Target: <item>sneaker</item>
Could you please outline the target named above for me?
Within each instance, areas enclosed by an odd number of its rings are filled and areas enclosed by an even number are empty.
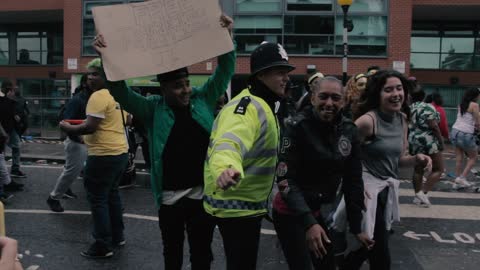
[[[429,200],[427,195],[422,191],[419,191],[419,192],[415,194],[415,199],[414,197],[413,203],[414,203],[423,207],[424,207],[428,208],[431,204]]]
[[[0,195],[0,201],[5,204],[9,202],[8,201],[13,197],[13,194],[5,193],[5,192],[1,194]]]
[[[64,208],[61,205],[60,200],[55,199],[50,196],[49,196],[46,202],[47,202],[48,206],[50,207],[51,211],[56,212],[64,212]]]
[[[471,183],[467,181],[465,177],[457,177],[454,181],[457,186],[457,187],[461,188],[470,187],[472,184]]]
[[[12,180],[8,185],[4,185],[4,190],[13,192],[16,191],[22,191],[24,186],[24,184],[19,183],[15,182]]]
[[[19,170],[13,170],[15,171],[11,171],[10,175],[12,176],[10,177],[21,178],[25,178],[27,177],[25,173],[24,173]]]
[[[74,194],[70,188],[63,194],[63,198],[68,199],[77,199],[78,197],[75,193]]]
[[[126,245],[126,240],[120,240],[122,241],[115,242],[112,244],[116,247],[122,247]]]
[[[112,249],[98,245],[99,244],[95,243],[91,245],[87,251],[83,251],[82,250],[81,255],[88,258],[95,258],[93,259],[100,258],[107,258],[112,257],[114,253]]]

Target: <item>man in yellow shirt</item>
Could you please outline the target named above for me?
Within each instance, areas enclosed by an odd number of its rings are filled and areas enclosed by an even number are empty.
[[[122,215],[122,205],[118,190],[119,181],[126,167],[128,159],[128,147],[123,122],[127,113],[122,112],[119,105],[110,94],[109,90],[105,88],[106,78],[99,58],[93,60],[87,65],[88,71],[88,78],[87,82],[93,93],[88,102],[86,110],[87,119],[81,125],[72,125],[64,121],[60,122],[60,128],[70,135],[84,135],[84,141],[87,146],[88,156],[86,163],[84,178],[88,201],[89,201],[94,224],[93,229],[93,236],[95,241],[88,250],[81,252],[82,256],[93,258],[104,258],[113,256],[113,247],[125,245],[125,240],[123,232],[124,226]]]

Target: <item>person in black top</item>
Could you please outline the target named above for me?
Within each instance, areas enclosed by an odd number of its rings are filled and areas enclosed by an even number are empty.
[[[340,185],[346,202],[347,216],[351,232],[356,235],[358,240],[368,247],[372,246],[373,241],[361,231],[362,210],[364,206],[364,199],[360,150],[356,127],[352,121],[342,116],[341,111],[344,104],[344,92],[341,81],[333,77],[325,77],[312,86],[311,106],[307,107],[287,123],[285,133],[287,142],[282,144],[281,154],[283,162],[279,163],[277,170],[277,176],[280,191],[274,199],[273,208],[274,225],[290,269],[300,270],[311,269],[311,264],[317,269],[336,269],[330,238],[329,228],[338,196],[337,191]]]
[[[71,198],[76,198],[77,196],[71,191],[70,187],[74,180],[80,175],[87,157],[87,149],[83,141],[81,136],[73,135],[68,135],[64,142],[65,148],[65,165],[63,171],[57,180],[54,188],[47,199],[47,203],[51,210],[55,212],[63,212],[64,210],[59,200],[64,197]],[[77,120],[82,120],[86,119],[86,106],[89,98],[92,92],[88,85],[81,83],[81,90],[76,93],[66,106],[62,116],[61,115],[62,120],[66,119]],[[81,81],[83,82],[87,75],[83,75]]]
[[[12,183],[11,178],[6,166],[4,155],[5,146],[8,141],[8,134],[10,134],[14,128],[15,123],[14,116],[14,112],[15,102],[5,96],[0,95],[0,124],[3,130],[3,140],[0,145],[0,201],[5,202],[12,197],[12,195],[4,192],[4,188],[6,187],[8,183]]]

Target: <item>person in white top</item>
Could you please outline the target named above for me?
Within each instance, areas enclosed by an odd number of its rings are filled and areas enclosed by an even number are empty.
[[[465,91],[461,102],[458,108],[457,118],[452,128],[450,139],[455,148],[456,158],[456,167],[455,171],[456,175],[455,183],[460,187],[468,187],[472,184],[465,179],[467,175],[474,165],[477,159],[478,147],[476,141],[476,132],[480,127],[479,104],[477,103],[480,95],[480,88],[470,88]],[[463,161],[465,152],[468,158],[465,166],[463,168]]]

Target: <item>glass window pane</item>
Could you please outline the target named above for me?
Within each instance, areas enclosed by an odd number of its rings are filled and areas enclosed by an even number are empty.
[[[40,37],[20,37],[22,38],[17,38],[17,47],[20,51],[20,49],[35,50],[40,50]]]
[[[372,35],[379,36],[386,35],[387,31],[387,26],[386,17],[380,16],[363,16],[359,17],[357,16],[349,17],[353,22],[354,27],[352,32],[349,32],[349,35],[356,35],[363,36]],[[337,35],[343,35],[343,16],[337,16],[335,31]]]
[[[441,69],[456,70],[471,70],[473,67],[473,55],[471,54],[456,54],[450,53],[452,54],[442,54],[441,57]]]
[[[40,51],[29,51],[24,49],[17,52],[17,64],[24,64],[31,65],[40,64],[41,60],[41,55]]]
[[[9,64],[9,53],[5,51],[0,51],[0,65],[5,65]]]
[[[288,54],[298,54],[321,55],[333,55],[333,37],[319,36],[285,36],[284,43],[284,47]]]
[[[0,51],[8,51],[9,49],[9,45],[8,34],[4,32],[0,32]]]
[[[235,23],[234,25],[235,29],[235,33],[282,33],[282,21],[280,16],[240,16],[242,17],[237,16],[235,19]]]
[[[92,8],[97,6],[101,6],[119,4],[123,4],[123,1],[119,0],[117,1],[108,1],[94,2],[90,2],[86,3],[84,13],[86,15],[92,15]]]
[[[281,0],[236,0],[237,13],[238,12],[276,12],[281,11]]]
[[[48,80],[48,82],[46,86],[45,97],[51,98],[68,97],[70,96],[70,92],[69,94],[68,89],[67,81],[63,80]]]
[[[436,53],[440,51],[440,38],[438,37],[411,37],[411,51],[414,52],[432,52]]]
[[[91,45],[93,38],[94,37],[84,37],[83,40],[83,54],[86,55],[96,55],[96,51],[94,49]]]
[[[460,31],[444,31],[444,35],[447,36],[473,36],[473,30],[466,30],[462,31],[458,30]]]
[[[235,39],[237,43],[237,49],[238,53],[251,53],[255,48],[261,44],[261,42],[266,41],[277,43],[281,43],[281,36],[279,35],[235,35]]]
[[[42,80],[31,79],[19,79],[18,82],[19,88],[23,90],[22,91],[23,96],[27,97],[36,96],[41,96],[42,94]]]
[[[287,10],[294,11],[331,11],[333,8],[333,0],[287,0]]]
[[[381,56],[386,56],[386,37],[366,37],[356,36],[350,37],[349,35],[348,40],[348,45],[349,55],[358,55]],[[339,56],[343,54],[343,36],[336,36],[336,52]]]
[[[349,9],[349,13],[352,12],[383,12],[387,9],[385,9],[386,4],[386,0],[355,0]],[[338,7],[336,11],[343,12],[341,8],[342,7]]]
[[[448,52],[455,53],[473,53],[474,49],[474,38],[443,38],[442,41],[442,52],[444,53]]]
[[[83,22],[83,35],[88,36],[94,36],[96,35],[94,21],[93,19],[84,19]]]
[[[334,17],[306,16],[295,15],[297,16],[284,16],[284,33],[301,34],[333,34],[334,30]]]
[[[414,68],[435,69],[439,69],[440,63],[439,54],[437,53],[428,54],[426,53],[411,53],[411,59],[410,57],[411,64],[411,68],[416,69]]]
[[[39,36],[39,32],[18,32],[18,36],[20,37],[25,36]]]
[[[480,38],[477,38],[475,41],[475,54],[480,55]]]

